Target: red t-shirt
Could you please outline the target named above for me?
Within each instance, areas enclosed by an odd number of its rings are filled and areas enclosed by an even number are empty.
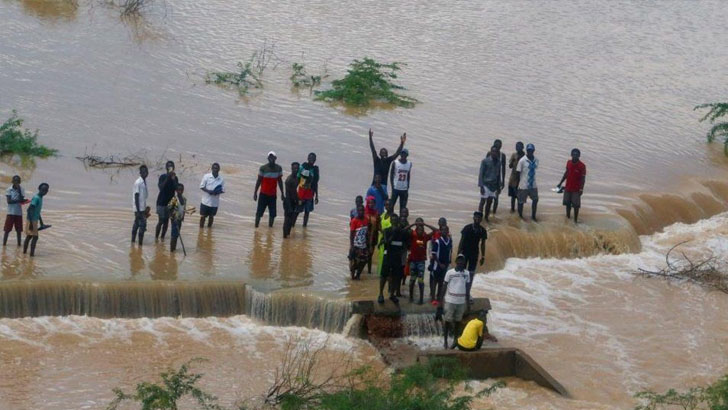
[[[413,230],[410,245],[410,260],[414,262],[425,261],[427,258],[427,245],[428,241],[432,238],[432,234],[424,233],[421,235],[417,234],[416,230]]]
[[[566,165],[566,172],[567,176],[566,180],[565,191],[570,192],[577,192],[583,188],[581,184],[582,183],[582,179],[586,174],[586,168],[583,162],[579,161],[575,163],[571,160],[569,160]]]

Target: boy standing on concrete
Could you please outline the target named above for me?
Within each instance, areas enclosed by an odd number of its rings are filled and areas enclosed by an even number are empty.
[[[470,275],[465,269],[466,257],[461,254],[456,257],[456,267],[448,271],[444,279],[444,315],[442,306],[438,307],[437,314],[439,318],[444,319],[444,346],[446,350],[449,347],[448,342],[448,333],[452,330],[454,340],[459,336],[458,330],[467,306],[466,293],[467,284],[470,283]]]

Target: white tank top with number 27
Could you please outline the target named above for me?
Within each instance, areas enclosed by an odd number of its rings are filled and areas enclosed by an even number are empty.
[[[404,164],[399,161],[401,160],[396,160],[394,163],[394,176],[393,189],[400,190],[408,190],[409,184],[408,177],[412,166],[412,162],[408,161]]]

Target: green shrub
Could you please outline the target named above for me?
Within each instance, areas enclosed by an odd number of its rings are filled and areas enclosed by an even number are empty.
[[[334,80],[332,84],[332,89],[323,91],[316,91],[316,100],[335,101],[354,106],[368,106],[373,102],[386,102],[397,106],[409,108],[413,107],[418,101],[411,97],[399,94],[395,91],[405,89],[391,81],[397,79],[397,71],[401,71],[401,63],[395,62],[387,64],[380,63],[366,57],[362,60],[354,60],[350,65],[347,75],[342,79]]]
[[[728,374],[707,387],[693,387],[684,392],[680,392],[674,389],[670,389],[664,393],[657,393],[650,391],[643,391],[636,394],[635,397],[640,400],[641,404],[635,407],[635,410],[652,410],[676,408],[680,408],[684,410],[695,410],[699,409],[712,410],[728,410]]]
[[[323,76],[317,75],[319,76],[310,75],[307,73],[303,64],[295,63],[295,61],[292,65],[293,74],[291,75],[290,79],[294,87],[298,88],[305,87],[311,88],[320,84]]]
[[[708,142],[713,142],[718,137],[722,137],[724,145],[724,153],[728,156],[728,122],[724,122],[714,123],[716,119],[720,118],[728,114],[728,103],[710,103],[706,104],[702,104],[694,107],[694,110],[709,108],[709,112],[698,121],[702,122],[706,120],[713,124],[707,134],[707,138]]]
[[[208,72],[205,78],[205,82],[208,84],[215,84],[222,87],[237,89],[241,96],[246,94],[251,87],[259,89],[263,87],[262,82],[252,68],[253,61],[251,60],[245,63],[241,62],[236,63],[240,71],[236,72]]]
[[[0,154],[18,154],[23,156],[38,157],[48,157],[56,154],[57,150],[46,147],[37,143],[38,131],[33,132],[22,127],[24,120],[17,116],[17,113],[14,109],[11,117],[0,126]]]
[[[146,382],[142,382],[137,385],[135,393],[131,394],[124,393],[121,389],[117,388],[113,390],[116,396],[106,409],[111,410],[116,410],[122,401],[132,401],[141,404],[141,410],[177,410],[179,400],[183,397],[189,395],[197,401],[201,408],[213,410],[222,409],[216,404],[217,398],[199,389],[196,384],[203,375],[195,373],[189,373],[189,368],[192,363],[203,359],[192,359],[180,367],[177,371],[171,370],[161,373],[162,384],[157,384]]]
[[[437,359],[425,364],[417,364],[392,375],[388,382],[384,382],[368,368],[361,368],[352,373],[349,383],[344,387],[332,392],[317,393],[311,396],[296,396],[286,397],[281,400],[281,408],[285,410],[307,410],[312,409],[335,410],[387,410],[391,409],[406,410],[470,410],[473,399],[489,395],[506,384],[502,382],[498,382],[475,395],[467,394],[455,395],[456,384],[464,380],[465,374],[457,362],[447,359]],[[444,380],[439,378],[438,373],[448,377]]]

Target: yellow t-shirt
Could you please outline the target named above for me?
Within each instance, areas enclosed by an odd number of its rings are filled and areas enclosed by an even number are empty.
[[[483,337],[483,330],[484,322],[476,318],[468,322],[464,329],[462,334],[458,340],[458,344],[464,348],[469,349],[475,348],[477,343],[478,337]]]

